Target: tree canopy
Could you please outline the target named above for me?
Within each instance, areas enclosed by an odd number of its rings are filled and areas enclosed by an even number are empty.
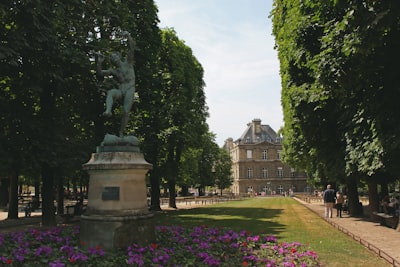
[[[182,179],[180,168],[183,153],[187,150],[201,145],[201,136],[209,129],[205,122],[208,115],[205,100],[203,75],[204,71],[201,65],[194,56],[191,49],[179,38],[173,29],[168,28],[162,30],[162,41],[163,45],[160,54],[160,64],[162,75],[162,95],[161,108],[164,115],[164,128],[160,133],[164,141],[164,155],[161,159],[160,165],[168,184],[170,199],[170,206],[175,208],[175,190],[176,182]]]
[[[400,26],[400,2],[394,1],[319,1],[275,0],[272,13],[273,27],[280,63],[282,82],[282,104],[284,112],[284,159],[293,165],[304,168],[315,181],[323,183],[331,182],[346,183],[349,188],[354,188],[354,184],[361,180],[384,184],[398,178],[399,141],[394,138],[400,134],[398,109],[395,104],[400,96],[399,77],[394,66],[400,58],[398,47],[400,40],[399,30]],[[355,190],[350,196],[352,201],[358,203]]]
[[[152,208],[159,209],[159,195],[160,179],[165,178],[174,192],[176,182],[183,186],[184,181],[190,181],[190,185],[198,184],[200,170],[188,168],[184,164],[197,160],[206,135],[209,142],[214,142],[206,124],[207,110],[204,91],[203,68],[184,41],[180,40],[173,29],[160,29],[158,25],[157,8],[153,0],[95,1],[59,1],[28,0],[24,1],[10,1],[0,5],[0,62],[2,69],[0,76],[0,178],[8,180],[11,191],[9,217],[18,218],[18,180],[20,176],[29,177],[42,181],[43,221],[45,225],[55,224],[54,209],[54,191],[63,191],[63,178],[75,180],[78,175],[86,178],[80,170],[107,132],[115,132],[119,125],[119,110],[114,110],[116,114],[109,119],[103,117],[105,98],[103,83],[96,78],[96,54],[100,52],[106,54],[115,51],[125,54],[128,48],[127,41],[121,37],[123,32],[128,31],[136,43],[134,67],[136,76],[137,97],[134,102],[128,127],[128,134],[138,136],[145,158],[154,166],[150,174]]]

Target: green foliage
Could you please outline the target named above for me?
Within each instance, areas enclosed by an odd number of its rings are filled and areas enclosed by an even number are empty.
[[[0,48],[0,62],[3,68],[0,77],[0,104],[1,118],[0,149],[1,175],[5,175],[11,168],[26,176],[38,175],[44,170],[57,176],[74,176],[107,132],[116,132],[111,127],[118,128],[119,119],[117,115],[106,121],[102,116],[105,100],[101,81],[95,79],[95,55],[99,51],[106,54],[113,51],[127,52],[126,40],[120,38],[122,31],[129,31],[136,42],[135,65],[137,98],[134,104],[129,123],[129,134],[135,135],[140,139],[145,157],[153,166],[150,176],[153,192],[157,193],[161,176],[184,181],[180,161],[183,154],[189,159],[189,154],[201,147],[201,136],[209,130],[206,124],[207,111],[204,92],[203,69],[188,47],[176,35],[172,29],[164,29],[162,37],[158,24],[157,9],[153,0],[99,1],[54,1],[50,3],[40,0],[30,0],[21,2],[13,1],[0,5],[0,36],[2,44]],[[184,177],[199,175],[195,168],[192,174]]]
[[[222,190],[228,188],[232,185],[233,181],[232,172],[232,162],[231,158],[229,154],[225,149],[221,148],[218,151],[217,158],[214,164],[215,185],[216,185],[218,189],[220,189],[222,196]]]
[[[184,174],[181,163],[182,157],[184,154],[188,164],[190,156],[187,154],[194,149],[200,147],[200,141],[202,136],[208,129],[206,124],[207,110],[205,103],[203,72],[201,65],[193,55],[191,49],[185,45],[183,41],[179,39],[173,29],[164,29],[161,36],[163,45],[159,55],[159,61],[162,77],[162,89],[160,93],[160,106],[157,107],[162,118],[160,131],[158,137],[162,140],[162,144],[159,160],[160,169],[168,182],[170,191],[174,190],[176,181],[182,182]],[[170,192],[170,196],[175,196],[174,192]],[[196,171],[192,174],[196,175]]]
[[[306,169],[311,177],[338,182],[344,177],[357,177],[364,178],[384,173],[389,177],[395,178],[398,171],[399,142],[391,138],[400,134],[399,121],[400,117],[395,104],[398,100],[400,87],[395,65],[400,59],[400,54],[397,48],[400,43],[400,18],[398,1],[321,1],[317,3],[312,1],[276,0],[272,11],[273,27],[280,62],[282,79],[282,101],[285,125],[282,132],[284,136],[284,160],[295,166]]]
[[[219,152],[219,148],[215,141],[215,135],[210,133],[206,133],[208,134],[203,135],[201,139],[201,143],[200,150],[201,152],[199,160],[199,175],[195,185],[199,190],[199,194],[202,195],[205,193],[205,186],[213,186],[215,183],[215,175],[213,171],[214,166],[218,159]]]
[[[83,107],[88,104],[88,95],[93,87],[90,72],[90,61],[86,55],[89,50],[89,45],[87,41],[87,32],[83,35],[81,31],[86,28],[80,25],[85,23],[85,18],[76,15],[83,11],[81,2],[77,1],[44,3],[43,1],[24,1],[23,3],[13,2],[2,6],[4,13],[2,20],[4,29],[2,39],[6,45],[1,58],[1,63],[4,68],[0,78],[7,89],[2,87],[1,101],[6,102],[4,113],[8,118],[4,121],[2,134],[9,142],[3,143],[12,156],[11,161],[25,163],[18,168],[23,169],[39,168],[44,162],[53,167],[63,164],[66,168],[74,166],[80,166],[82,160],[88,157],[87,152],[76,155],[76,148],[91,145],[86,140],[82,140],[82,128],[85,124],[85,115],[82,111]]]
[[[137,59],[137,67],[145,66],[137,72],[138,84],[146,88],[150,87],[152,74],[156,73],[155,62],[156,57],[149,56],[157,53],[158,20],[154,3],[150,0],[134,1],[53,1],[30,0],[21,2],[13,1],[0,5],[0,36],[2,43],[0,50],[0,63],[3,68],[0,77],[0,96],[1,116],[0,148],[1,176],[13,169],[28,177],[45,171],[56,176],[73,176],[89,158],[96,145],[98,145],[111,124],[105,123],[102,117],[104,98],[98,90],[99,85],[94,76],[94,56],[96,51],[109,51],[121,46],[111,40],[123,30],[131,31],[138,40],[137,45],[141,52]],[[49,191],[53,194],[54,189],[50,186]]]

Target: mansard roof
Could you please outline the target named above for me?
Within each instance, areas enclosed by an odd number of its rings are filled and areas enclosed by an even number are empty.
[[[263,142],[276,143],[280,143],[281,141],[280,137],[277,134],[269,125],[262,125],[260,119],[254,119],[252,122],[247,124],[247,128],[238,140],[234,141],[237,143],[244,144],[259,143]]]

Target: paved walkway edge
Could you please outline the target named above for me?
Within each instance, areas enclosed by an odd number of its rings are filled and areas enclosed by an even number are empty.
[[[385,260],[389,263],[393,265],[394,267],[398,267],[400,266],[400,262],[394,258],[398,255],[391,255],[387,252],[363,238],[353,233],[341,225],[335,222],[331,219],[327,218],[324,217],[322,212],[314,207],[313,204],[310,204],[300,199],[301,198],[294,197],[294,199],[319,216],[329,223],[331,225],[345,234],[349,236],[354,240],[362,245],[367,248],[378,256]]]

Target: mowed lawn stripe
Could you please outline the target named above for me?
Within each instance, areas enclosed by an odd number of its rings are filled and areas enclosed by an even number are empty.
[[[191,227],[201,225],[207,225],[210,227],[227,227],[238,231],[245,230],[255,234],[267,234],[277,236],[280,241],[284,241],[291,242],[295,241],[307,245],[316,252],[324,266],[332,267],[341,266],[361,267],[376,266],[392,266],[385,261],[381,259],[364,247],[349,237],[333,227],[320,217],[302,205],[292,198],[276,197],[259,197],[242,200],[232,201],[191,209],[185,209],[158,213],[155,217],[156,225],[182,225],[186,227]]]

